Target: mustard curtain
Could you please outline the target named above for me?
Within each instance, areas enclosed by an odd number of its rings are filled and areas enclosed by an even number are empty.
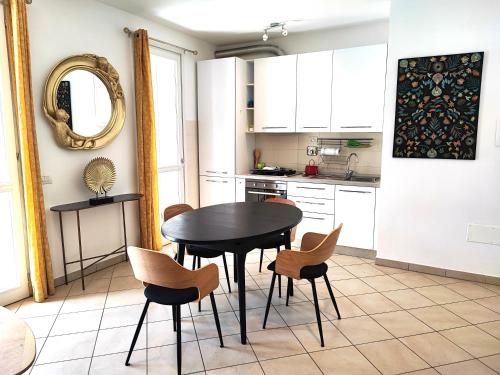
[[[141,29],[134,32],[134,62],[137,142],[137,166],[139,186],[139,192],[144,195],[139,202],[139,208],[141,247],[149,249],[160,250],[162,246],[160,234],[160,225],[158,195],[158,184],[156,152],[156,133],[155,128],[150,55],[148,35],[146,30]]]
[[[25,0],[10,0],[4,4],[5,24],[10,68],[14,113],[18,129],[21,154],[23,183],[26,215],[31,285],[35,301],[42,302],[51,294],[55,292],[50,251],[47,236],[44,201],[42,187],[33,106],[28,26]]]

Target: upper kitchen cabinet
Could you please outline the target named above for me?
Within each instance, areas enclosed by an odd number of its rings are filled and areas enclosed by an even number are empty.
[[[383,116],[387,48],[386,44],[375,45],[335,50],[333,56],[332,114],[331,132],[382,132]]]
[[[330,132],[331,113],[332,67],[332,63],[333,51],[322,51],[311,53],[299,54],[297,58],[297,95],[296,132]]]
[[[285,56],[272,57],[254,60],[254,77],[255,81],[254,92],[254,118],[255,122],[254,126],[255,132],[296,132],[296,89],[297,55],[287,55]]]

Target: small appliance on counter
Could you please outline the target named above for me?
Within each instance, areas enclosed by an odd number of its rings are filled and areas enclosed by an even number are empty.
[[[312,158],[309,162],[309,164],[305,166],[305,170],[304,172],[305,176],[314,176],[318,175],[319,171],[318,167],[313,159]]]
[[[291,169],[287,168],[277,167],[264,167],[260,169],[252,169],[249,173],[256,175],[278,176],[292,176],[297,175],[297,174],[296,170]]]

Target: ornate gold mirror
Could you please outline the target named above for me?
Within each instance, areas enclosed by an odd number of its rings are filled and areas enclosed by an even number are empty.
[[[56,141],[60,146],[74,150],[94,149],[101,148],[115,138],[122,129],[125,118],[125,104],[124,95],[119,80],[119,74],[106,58],[88,54],[70,57],[60,62],[49,75],[45,86],[44,111],[52,127]]]

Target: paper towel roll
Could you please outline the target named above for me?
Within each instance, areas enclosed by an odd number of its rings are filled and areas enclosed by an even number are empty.
[[[326,147],[320,149],[320,155],[327,156],[336,156],[340,154],[340,148]]]

